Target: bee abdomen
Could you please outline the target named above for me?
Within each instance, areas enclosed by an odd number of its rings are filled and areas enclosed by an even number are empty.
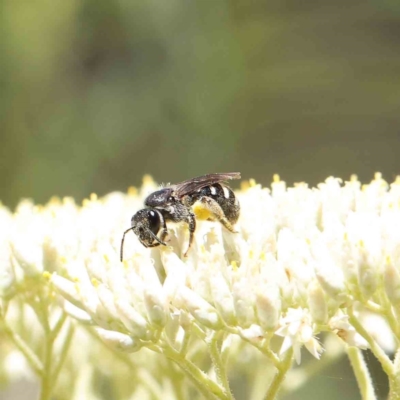
[[[239,216],[240,210],[240,206],[238,201],[233,191],[228,187],[217,183],[212,185],[204,187],[198,191],[194,197],[198,200],[202,197],[208,197],[212,199],[217,202],[223,211],[225,216],[232,224],[236,223]]]

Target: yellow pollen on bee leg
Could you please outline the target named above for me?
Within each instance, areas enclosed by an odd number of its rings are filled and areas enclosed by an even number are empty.
[[[212,217],[212,213],[201,204],[202,203],[197,202],[193,207],[193,210],[197,219],[202,220],[206,220]]]

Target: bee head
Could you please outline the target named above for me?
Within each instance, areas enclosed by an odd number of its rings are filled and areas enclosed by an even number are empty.
[[[159,231],[163,225],[164,221],[162,214],[158,210],[154,209],[143,209],[134,214],[131,220],[131,228],[138,238],[141,243],[146,247],[150,245],[154,242],[154,235],[158,236],[157,235]]]
[[[164,218],[162,214],[158,210],[154,209],[142,209],[133,215],[131,221],[131,228],[127,229],[124,233],[121,242],[120,256],[120,260],[123,261],[123,250],[125,235],[131,230],[134,232],[143,246],[147,247],[151,246],[152,247],[156,246],[160,244],[157,238],[157,234],[164,225]]]

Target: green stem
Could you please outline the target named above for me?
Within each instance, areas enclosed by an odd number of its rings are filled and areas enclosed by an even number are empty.
[[[398,323],[400,316],[400,306],[398,305],[394,305],[396,306],[391,307],[390,311],[391,320],[390,318],[389,323],[390,323],[392,319],[393,321],[391,325],[392,326],[392,324],[395,328],[392,327],[393,333],[394,331],[397,340],[399,343],[400,337],[400,330],[399,321]]]
[[[384,313],[384,309],[381,305],[376,303],[371,300],[369,300],[365,303],[365,307],[370,310],[374,312],[383,314]]]
[[[70,323],[67,334],[62,347],[58,362],[53,373],[52,378],[52,379],[55,385],[56,384],[59,374],[67,356],[74,333],[74,326]]]
[[[395,336],[397,346],[398,344],[399,346],[400,334],[399,336],[400,330],[399,322],[398,316],[399,316],[396,309],[396,306],[391,303],[388,298],[387,295],[381,294],[380,298],[380,302],[382,305],[383,310],[379,313],[381,314],[385,317],[392,331]]]
[[[371,377],[364,359],[362,352],[358,348],[354,347],[348,347],[347,352],[350,361],[360,390],[361,394],[363,400],[377,400],[375,393],[372,383]]]
[[[159,399],[163,398],[163,394],[164,394],[160,386],[160,382],[147,370],[143,368],[138,368],[140,369],[135,368],[133,371],[138,379],[147,389],[153,398]]]
[[[162,373],[169,377],[172,387],[174,391],[174,400],[184,400],[188,398],[187,385],[185,378],[185,373],[173,362],[169,359],[165,358],[165,366]],[[162,396],[157,398],[164,398]]]
[[[229,398],[223,389],[217,383],[213,381],[202,371],[198,368],[190,361],[183,357],[177,352],[171,348],[163,348],[163,354],[168,358],[175,362],[185,373],[196,387],[202,394],[205,399],[212,400],[216,398],[224,400],[229,400]]]
[[[389,378],[389,383],[390,389],[389,393],[388,400],[400,400],[400,349],[398,349],[395,356],[394,361],[394,375],[390,377]]]
[[[269,335],[263,340],[261,344],[258,343],[250,340],[247,338],[241,335],[238,329],[230,327],[226,327],[226,331],[227,330],[232,334],[234,334],[240,336],[242,340],[246,341],[247,342],[257,349],[271,361],[276,368],[279,368],[280,363],[280,359],[279,358],[270,348],[270,343],[271,335]]]
[[[41,379],[41,389],[40,400],[49,400],[50,398],[53,387],[52,372],[52,368],[53,348],[54,342],[51,338],[51,333],[46,330],[44,340],[45,344],[44,348],[43,367],[43,373]]]
[[[3,319],[2,323],[4,331],[9,338],[14,344],[22,353],[35,373],[39,376],[42,376],[43,372],[43,367],[41,362],[34,352],[33,352],[21,337],[16,333],[6,324]]]
[[[160,389],[160,385],[154,377],[146,369],[142,368],[137,368],[137,366],[131,359],[128,354],[112,350],[104,344],[104,343],[93,330],[91,327],[86,327],[86,332],[91,335],[94,341],[113,357],[114,357],[129,368],[134,375],[138,378],[143,385],[147,387],[147,388],[154,398],[161,398],[162,393]],[[153,348],[152,350],[158,353],[162,351],[158,351]]]
[[[221,330],[220,332],[214,332],[211,337],[207,342],[208,347],[210,355],[217,378],[219,384],[223,386],[225,390],[225,392],[229,399],[234,399],[230,388],[225,364],[222,360],[221,355],[221,351],[223,335],[224,334]]]
[[[394,368],[392,363],[384,352],[378,345],[375,341],[364,328],[359,321],[355,316],[352,309],[349,308],[348,311],[349,317],[349,321],[360,335],[367,341],[369,345],[371,350],[375,356],[381,364],[382,368],[389,378],[393,376],[394,372]]]
[[[292,364],[293,354],[293,349],[291,348],[286,351],[284,358],[280,362],[278,366],[277,371],[269,387],[265,396],[264,395],[264,400],[271,400],[275,399],[277,394],[286,375]]]
[[[190,340],[191,334],[189,331],[185,331],[182,343],[179,352],[182,356],[186,355],[187,351],[188,351],[188,347]]]
[[[52,328],[51,338],[53,341],[57,337],[64,324],[66,320],[67,316],[67,314],[63,312],[62,313],[58,320],[54,326],[53,330]]]
[[[47,342],[45,346],[44,367],[41,382],[41,391],[40,400],[49,400],[50,398],[51,393],[52,389],[51,370],[51,366],[52,344],[51,342]]]

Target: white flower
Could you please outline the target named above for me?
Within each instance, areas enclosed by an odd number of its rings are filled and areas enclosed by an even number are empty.
[[[328,306],[325,294],[320,284],[315,280],[309,284],[308,289],[308,305],[311,315],[313,319],[316,323],[320,323],[322,324],[327,322],[328,316]]]
[[[400,272],[398,267],[394,266],[392,261],[390,257],[387,257],[384,264],[383,269],[383,274],[384,282],[386,293],[389,299],[394,305],[398,306],[400,303]]]
[[[298,365],[301,361],[301,347],[304,345],[307,349],[315,358],[319,359],[320,355],[323,350],[317,339],[313,336],[314,332],[311,316],[307,310],[300,308],[297,309],[289,308],[285,317],[282,318],[280,323],[281,327],[275,332],[278,336],[284,337],[280,352],[282,354],[292,347],[294,351],[294,355]]]
[[[131,359],[119,354],[138,378],[145,377],[135,390],[121,397],[138,396],[155,398],[175,387],[165,376],[170,372],[176,379],[176,370],[159,362],[152,352],[164,354],[181,368],[199,368],[190,372],[192,379],[206,379],[206,384],[197,383],[222,397],[229,389],[221,376],[227,359],[231,373],[253,373],[265,376],[261,357],[267,356],[275,368],[281,369],[284,361],[291,363],[291,359],[275,355],[276,336],[283,337],[279,355],[292,348],[295,360],[300,364],[303,345],[318,360],[323,350],[316,336],[321,331],[333,332],[349,346],[368,348],[367,342],[350,323],[346,310],[353,308],[367,336],[388,353],[397,352],[398,320],[400,293],[400,177],[390,187],[378,174],[371,183],[363,186],[354,176],[347,182],[331,177],[314,189],[302,182],[289,188],[276,175],[270,190],[250,180],[237,194],[241,204],[241,215],[235,227],[238,233],[228,232],[219,222],[198,220],[193,244],[187,257],[183,256],[188,244],[188,225],[168,222],[167,247],[145,248],[132,231],[126,236],[123,263],[119,262],[119,250],[122,233],[128,227],[131,216],[143,206],[143,198],[157,187],[148,177],[141,190],[130,190],[128,194],[112,193],[102,198],[92,195],[79,206],[71,199],[53,199],[43,207],[23,200],[13,214],[0,205],[0,303],[10,330],[14,329],[34,350],[39,347],[48,326],[41,326],[48,317],[51,329],[68,314],[66,326],[74,327],[78,339],[66,364],[73,377],[76,369],[70,358],[88,367],[90,359],[107,360],[104,365],[87,368],[82,391],[90,394],[91,373],[117,374],[117,358],[102,353],[102,345],[94,335],[116,352],[138,352]],[[60,374],[59,381],[64,389],[71,385],[70,374]],[[68,330],[64,325],[55,348],[62,348],[62,339]]]
[[[367,349],[369,346],[367,342],[360,334],[356,332],[355,328],[349,323],[349,316],[344,314],[340,309],[335,316],[330,319],[328,324],[332,332],[334,332],[336,335],[350,346],[354,346],[363,349]]]

